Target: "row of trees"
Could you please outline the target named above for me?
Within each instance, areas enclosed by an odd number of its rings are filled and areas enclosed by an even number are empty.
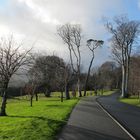
[[[124,97],[128,97],[129,93],[130,93],[129,89],[130,73],[132,67],[130,67],[130,62],[135,49],[137,50],[139,46],[137,45],[140,31],[140,22],[138,21],[129,20],[127,17],[122,16],[120,17],[115,18],[113,22],[107,22],[105,25],[108,31],[112,34],[112,38],[110,40],[113,59],[118,63],[118,67],[121,67],[121,96]],[[71,25],[68,24],[64,25],[58,29],[58,33],[64,42],[65,43],[67,44],[70,54],[71,65],[73,70],[77,76],[78,82],[78,86],[79,96],[81,96],[80,85],[80,67],[81,57],[80,53],[81,39],[81,30],[79,26],[77,25]],[[94,57],[94,52],[97,47],[102,46],[104,42],[101,40],[88,39],[90,40],[87,40],[87,46],[92,53],[92,57],[90,63],[86,80],[85,81],[85,86],[84,95],[86,95],[86,86],[89,78],[90,72],[90,68],[91,68]],[[74,56],[76,59],[76,67],[74,67],[74,61],[73,63]],[[131,61],[131,66],[135,62]],[[103,75],[108,75],[105,73],[101,76],[104,77]]]
[[[129,82],[129,75],[131,70],[130,67],[130,63],[131,57],[135,50],[135,49],[139,47],[139,44],[137,44],[139,36],[140,30],[140,22],[138,21],[131,21],[127,18],[123,16],[124,17],[118,17],[114,19],[114,22],[107,22],[106,26],[108,30],[112,35],[111,42],[112,48],[112,55],[115,61],[120,65],[122,74],[122,83],[121,92],[122,92],[121,96],[123,97],[127,97],[129,92],[129,86],[128,88]]]
[[[40,56],[36,58],[35,63],[31,69],[30,69],[28,74],[29,76],[29,82],[31,86],[35,86],[37,91],[42,92],[48,97],[52,96],[51,95],[51,92],[56,91],[64,92],[65,90],[65,95],[66,99],[70,99],[70,95],[69,91],[73,91],[73,93],[77,91],[77,76],[72,70],[71,66],[66,63],[63,59],[57,56],[51,55],[53,56],[41,55]],[[103,63],[100,67],[95,70],[91,70],[91,73],[81,73],[80,76],[80,89],[81,91],[86,90],[97,90],[110,89],[119,88],[120,84],[121,75],[119,76],[118,76],[120,72],[120,68],[118,68],[114,62],[111,61]],[[85,80],[86,82],[86,89],[85,88]],[[88,76],[88,81],[87,79]]]

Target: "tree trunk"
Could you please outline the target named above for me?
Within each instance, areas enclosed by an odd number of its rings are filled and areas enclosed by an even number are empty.
[[[78,91],[79,97],[82,97],[80,86],[80,77],[78,75],[78,81],[77,85],[78,87]]]
[[[31,95],[30,102],[31,107],[32,107],[33,99],[33,95]]]
[[[97,96],[97,88],[94,89],[95,96]]]
[[[38,101],[38,94],[36,88],[37,90],[37,86],[35,85],[33,85],[33,92],[32,90],[33,93],[31,94],[35,95],[36,101]]]
[[[129,57],[127,61],[126,64],[127,62],[126,71],[126,76],[125,79],[126,77],[125,82],[125,97],[128,97],[128,87],[129,75]]]
[[[38,95],[39,94],[35,93],[36,101],[38,101]]]
[[[125,85],[125,90],[124,88],[125,92],[125,97],[129,96],[128,95],[128,71],[126,70]]]
[[[86,80],[84,88],[84,96],[86,96],[86,90],[87,92],[86,88],[87,86],[87,81],[88,81],[86,77]]]
[[[61,90],[61,102],[63,102],[63,92]]]
[[[1,109],[0,114],[0,116],[7,116],[6,111],[6,104],[7,98],[6,91],[4,91],[2,99]]]
[[[122,66],[122,83],[121,96],[123,99],[125,96],[125,66]]]
[[[50,97],[51,93],[52,92],[48,89],[46,89],[45,95],[46,97]]]
[[[85,83],[84,90],[84,96],[86,96],[86,92],[87,84],[90,74],[90,70],[94,59],[94,54],[93,52],[93,56],[90,62],[89,69],[88,67],[88,72]]]
[[[68,87],[68,83],[66,83],[65,86],[65,92],[66,100],[70,99],[69,91]]]
[[[7,97],[7,93],[8,83],[10,82],[6,82],[4,86],[3,96],[2,97],[2,101],[0,113],[0,116],[7,116],[6,111]]]

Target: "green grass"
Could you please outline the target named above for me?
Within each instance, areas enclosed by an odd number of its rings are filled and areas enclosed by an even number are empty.
[[[52,91],[51,96],[56,97],[60,97],[61,95],[62,94],[57,92],[53,92]],[[86,94],[86,96],[89,96],[94,95],[94,91],[87,91]],[[73,91],[68,92],[70,93],[70,97],[72,98],[73,97],[72,92]],[[76,93],[76,97],[80,96],[79,95],[77,91]],[[82,95],[84,95],[84,91],[81,91]],[[64,94],[64,96],[65,96],[65,95]]]
[[[29,101],[25,100],[16,100],[12,99],[8,100],[7,108],[7,112],[8,116],[6,117],[0,117],[0,140],[51,140],[55,139],[55,136],[57,132],[58,132],[62,125],[66,123],[66,120],[75,104],[77,103],[78,99],[64,100],[64,102],[60,102],[60,99],[55,97],[49,98],[43,98],[43,97],[38,100],[40,101],[33,101],[33,107],[30,107],[30,105]]]
[[[97,95],[106,96],[108,96],[114,93],[116,90],[115,89],[113,90],[103,90],[103,94],[101,90],[99,90],[97,91]]]
[[[114,93],[115,90],[111,90],[113,91],[104,91],[103,94],[105,96],[112,95],[110,94]]]
[[[125,98],[120,98],[119,101],[125,103],[133,105],[138,106],[140,107],[140,99],[137,98],[139,97],[137,97],[131,96],[133,97]]]

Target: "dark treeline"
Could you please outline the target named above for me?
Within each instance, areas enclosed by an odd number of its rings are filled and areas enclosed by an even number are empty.
[[[51,55],[53,56],[49,56],[45,55],[47,56],[40,56],[36,58],[35,63],[32,68],[28,71],[29,82],[24,85],[26,86],[22,87],[9,87],[7,91],[9,97],[26,95],[29,93],[24,91],[27,86],[31,87],[34,85],[36,86],[34,92],[37,93],[44,93],[46,97],[50,97],[52,92],[59,91],[59,92],[63,91],[64,92],[65,90],[65,97],[69,99],[69,91],[77,92],[77,88],[76,75],[72,74],[72,69],[71,71],[70,65],[66,64],[63,59],[57,56]],[[121,67],[116,64],[115,62],[111,61],[106,61],[99,67],[95,69],[92,69],[92,71],[89,78],[86,89],[88,91],[98,91],[102,92],[103,90],[107,90],[120,89],[121,91]],[[130,68],[131,68],[129,80],[129,94],[133,95],[138,94],[139,90],[140,80],[140,70],[139,72],[140,66],[140,56],[139,55],[131,57]],[[84,90],[84,86],[86,77],[87,77],[87,73],[81,73],[80,80],[81,81],[80,86],[82,91]]]
[[[130,66],[129,82],[129,87],[128,85],[129,89],[128,88],[129,91],[130,96],[131,94],[134,95],[138,95],[140,92],[140,56],[138,55],[131,57]]]

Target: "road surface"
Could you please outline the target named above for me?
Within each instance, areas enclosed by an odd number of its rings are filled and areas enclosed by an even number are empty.
[[[60,140],[131,140],[131,138],[114,122],[103,110],[96,101],[96,98],[98,97],[94,97],[90,96],[92,97],[86,97],[81,100],[80,101],[73,110],[68,121],[67,125],[64,126],[61,133],[57,136],[57,139]]]
[[[119,99],[120,94],[116,93],[110,96],[98,98],[98,100],[103,107],[117,120],[138,140],[140,140],[140,107],[134,106],[128,104],[122,103],[117,100],[118,97]]]

